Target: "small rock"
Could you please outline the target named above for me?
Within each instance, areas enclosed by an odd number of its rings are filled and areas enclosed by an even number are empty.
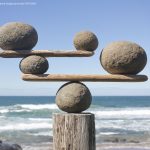
[[[22,150],[21,146],[20,146],[17,144],[12,144],[6,143],[1,141],[0,144],[0,150]]]
[[[135,43],[124,41],[120,41],[118,42],[114,42],[105,47],[102,51],[100,57],[100,61],[104,69],[108,72],[112,74],[136,74],[143,70],[147,62],[147,57],[146,53],[142,47]]]
[[[89,108],[90,104],[91,104],[92,98],[91,94],[89,90],[83,83],[77,82],[69,82],[65,84],[64,84],[58,91],[56,95],[56,103],[60,109],[66,112],[71,113],[79,113]]]
[[[96,50],[96,49],[98,46],[98,40],[95,34],[89,31],[83,31],[85,32],[81,32],[77,33],[74,39],[74,45],[77,50],[83,50],[92,51]]]
[[[4,50],[31,50],[36,44],[38,40],[38,36],[37,32],[33,26],[23,23],[19,22],[10,22],[12,23],[8,23],[0,27],[0,47]]]
[[[21,71],[25,74],[43,74],[47,71],[49,67],[49,63],[48,63],[47,59],[41,56],[34,55],[30,55],[32,56],[29,56],[25,58],[22,59],[19,66]]]

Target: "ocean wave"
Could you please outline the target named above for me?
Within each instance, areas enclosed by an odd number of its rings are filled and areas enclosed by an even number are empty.
[[[105,131],[106,132],[118,132],[123,133],[127,132],[125,133],[130,132],[150,132],[150,120],[141,120],[143,121],[136,120],[132,119],[134,120],[125,120],[121,119],[123,120],[106,120],[96,121],[96,127],[97,131],[101,132]]]
[[[134,118],[150,118],[150,108],[128,108],[126,109],[118,109],[108,110],[110,109],[106,110],[105,109],[103,110],[96,110],[90,112],[94,114],[95,114],[97,118],[101,119],[102,118],[129,118],[127,119]]]
[[[0,114],[7,113],[10,111],[7,109],[0,109]]]
[[[55,104],[36,104],[38,105],[31,104],[27,104],[19,105],[19,104],[15,106],[20,107],[26,109],[34,110],[47,109],[58,109],[57,105]]]
[[[48,122],[52,121],[52,118],[28,118],[28,120],[36,122]]]
[[[24,104],[20,105],[22,104],[18,104],[16,105],[8,106],[4,107],[0,107],[0,114],[15,113],[13,112],[17,113],[24,112],[29,112],[41,110],[53,110],[58,109],[57,105],[55,104],[36,104],[38,105],[30,104]]]
[[[43,123],[41,122],[39,123],[21,123],[7,124],[4,126],[5,125],[1,126],[0,127],[0,131],[9,131],[14,130],[12,131],[16,130],[14,131],[19,130],[31,130],[44,129],[48,129],[52,128],[52,124],[47,123]]]
[[[49,136],[53,135],[51,130],[50,132],[49,130],[49,132],[44,132],[32,133],[32,135],[37,136]]]

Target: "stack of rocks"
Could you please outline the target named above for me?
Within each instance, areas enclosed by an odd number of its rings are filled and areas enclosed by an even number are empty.
[[[19,51],[24,50],[32,50],[32,48],[36,45],[38,40],[38,36],[37,32],[35,28],[28,24],[23,23],[19,22],[11,22],[13,23],[8,23],[4,25],[0,28],[0,45],[1,49],[6,50],[11,50],[19,52]],[[22,61],[21,59],[20,65],[20,69],[23,73],[28,74],[41,74],[45,73],[48,69],[48,63],[47,59],[41,56],[33,55],[25,57]]]
[[[110,44],[103,49],[100,55],[100,62],[104,69],[111,74],[134,75],[142,71],[145,66],[147,61],[147,57],[145,52],[142,47],[135,43],[124,41],[117,41],[119,42],[114,42]],[[14,23],[10,23],[3,25],[0,29],[0,47],[5,50],[17,51],[26,50],[31,50],[36,44],[38,40],[38,35],[34,27],[30,25],[22,23],[16,22],[12,22]],[[79,113],[89,108],[90,104],[91,104],[92,98],[90,91],[83,83],[75,81],[77,82],[69,82],[63,85],[58,91],[56,95],[56,103],[60,109],[66,112],[71,113]],[[22,59],[20,63],[20,70],[25,74],[43,74],[47,71],[49,66],[48,62],[46,58],[40,55],[31,55]],[[75,35],[74,41],[74,45],[77,50],[86,51],[90,51],[92,52],[96,50],[99,44],[98,39],[95,34],[89,31],[83,31],[85,32],[80,32]]]

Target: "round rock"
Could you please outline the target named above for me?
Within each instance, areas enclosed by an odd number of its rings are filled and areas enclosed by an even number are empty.
[[[21,146],[20,146],[17,144],[13,144],[7,143],[0,141],[0,150],[22,150]]]
[[[77,82],[70,82],[65,84],[64,84],[58,91],[56,95],[56,103],[60,109],[66,112],[71,113],[79,113],[89,108],[90,104],[91,104],[92,98],[91,94],[89,90],[83,83]]]
[[[85,32],[80,32],[75,35],[74,41],[74,45],[77,50],[81,50],[92,51],[96,50],[96,49],[98,46],[98,39],[95,34],[89,31],[83,31]]]
[[[49,66],[47,59],[41,56],[34,55],[30,55],[32,56],[29,56],[21,60],[20,65],[20,67],[19,65],[21,71],[25,74],[43,74],[48,70]]]
[[[124,41],[120,41],[118,42],[114,42],[105,47],[102,51],[100,57],[100,61],[104,69],[108,72],[112,74],[136,74],[143,70],[147,62],[147,57],[146,53],[142,47],[135,43]]]
[[[0,27],[0,47],[4,50],[31,50],[36,44],[38,40],[38,35],[35,29],[35,28],[30,25],[24,23],[18,22],[10,22],[12,23],[8,23]]]

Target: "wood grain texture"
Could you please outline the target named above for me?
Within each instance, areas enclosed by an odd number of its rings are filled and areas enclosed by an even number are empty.
[[[95,119],[94,114],[88,113],[75,114],[75,113],[66,114],[60,113],[62,114],[53,114],[53,149],[56,150],[95,150]]]
[[[39,81],[44,82],[44,81],[48,82],[49,80],[49,82],[62,81],[80,81],[97,82],[143,82],[148,80],[148,77],[144,75],[92,75],[84,74],[86,75],[77,74],[79,75],[71,74],[73,75],[69,74],[42,74],[38,75],[28,74],[23,74],[22,77],[23,80],[28,81]]]
[[[85,51],[81,50],[75,50],[71,51],[67,50],[69,51],[61,50],[31,50],[33,51],[27,50],[14,51],[10,50],[0,50],[0,57],[7,58],[20,58],[25,57],[31,55],[39,55],[45,57],[89,57],[94,55],[94,52]]]

